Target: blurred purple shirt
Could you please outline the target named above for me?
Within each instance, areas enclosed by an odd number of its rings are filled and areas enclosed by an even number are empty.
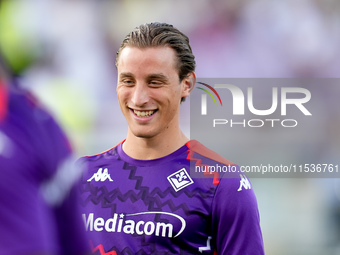
[[[68,141],[57,124],[49,114],[41,108],[33,97],[25,92],[12,88],[6,88],[2,87],[0,91],[0,107],[4,113],[0,121],[0,249],[0,255],[23,254],[82,254],[87,250],[88,244],[85,237],[83,224],[77,209],[76,193],[73,186],[76,180],[76,175],[66,162],[70,160],[71,150]]]

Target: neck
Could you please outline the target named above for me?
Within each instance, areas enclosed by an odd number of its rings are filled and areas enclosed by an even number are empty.
[[[171,137],[158,136],[160,137],[143,138],[135,136],[129,132],[125,141],[123,145],[123,149],[126,154],[135,159],[148,160],[159,158],[166,156],[177,150],[190,140],[185,136],[181,130],[178,130],[178,135]]]

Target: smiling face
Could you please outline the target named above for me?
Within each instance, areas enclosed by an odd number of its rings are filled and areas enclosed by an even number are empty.
[[[189,95],[193,85],[194,75],[193,73],[189,75],[180,82],[178,72],[176,65],[176,55],[174,50],[166,46],[160,46],[158,47],[139,48],[135,47],[125,47],[121,52],[117,63],[118,76],[117,93],[120,107],[128,123],[129,129],[127,134],[142,138],[150,138],[160,136],[171,140],[171,135],[179,131],[179,110],[181,98]]]

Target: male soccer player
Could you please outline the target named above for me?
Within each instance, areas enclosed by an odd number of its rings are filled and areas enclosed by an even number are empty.
[[[195,141],[190,141],[181,131],[179,125],[179,111],[181,102],[189,95],[196,82],[194,56],[190,47],[188,37],[171,25],[160,23],[152,23],[139,26],[126,36],[118,51],[116,62],[118,74],[117,94],[120,107],[128,123],[127,138],[111,149],[98,155],[84,157],[81,159],[87,167],[82,180],[82,203],[84,207],[83,219],[91,240],[93,253],[100,254],[207,254],[260,255],[264,253],[256,199],[248,180],[243,176],[221,176],[213,178],[198,178],[194,179],[190,177],[190,163],[202,166],[221,164],[228,165],[232,163]]]
[[[90,248],[85,232],[78,206],[79,201],[74,190],[70,192],[79,174],[69,166],[75,165],[70,160],[71,152],[68,141],[57,124],[48,113],[39,106],[34,98],[18,88],[10,87],[10,77],[6,71],[0,56],[0,255],[66,255],[89,254]]]

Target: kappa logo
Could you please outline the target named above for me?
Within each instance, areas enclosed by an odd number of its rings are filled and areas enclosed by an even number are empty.
[[[176,192],[193,183],[193,181],[187,172],[185,168],[183,168],[178,171],[168,176],[167,178],[170,183],[175,190]]]
[[[243,174],[240,174],[241,179],[240,181],[240,185],[237,191],[241,191],[242,189],[243,188],[247,190],[247,189],[251,189],[251,185],[245,174],[241,175]]]
[[[109,173],[108,172],[108,168],[105,168],[103,171],[103,168],[99,168],[96,174],[95,172],[91,178],[87,180],[87,182],[91,182],[93,179],[97,182],[99,181],[104,182],[102,181],[108,180],[112,182],[113,180],[111,178]]]

